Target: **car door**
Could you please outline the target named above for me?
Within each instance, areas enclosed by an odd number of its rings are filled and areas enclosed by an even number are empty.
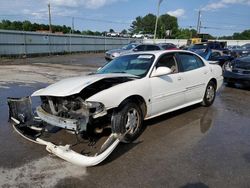
[[[186,104],[191,103],[197,102],[203,99],[206,87],[207,82],[208,84],[209,78],[209,67],[205,64],[201,58],[194,54],[185,52],[178,52],[177,57],[178,61],[181,66],[181,71],[182,71],[184,75],[183,76],[186,80],[186,89],[185,96]]]
[[[171,74],[155,77],[150,77],[150,83],[152,91],[151,98],[152,110],[152,114],[150,115],[155,116],[170,111],[184,104],[185,102],[184,98],[185,94],[185,88],[186,82],[184,78],[183,77],[183,73],[179,71],[180,67],[177,63],[176,58],[174,53],[169,53],[160,57],[158,61],[155,65],[154,69],[157,69],[159,67],[167,67],[171,69],[172,73]]]

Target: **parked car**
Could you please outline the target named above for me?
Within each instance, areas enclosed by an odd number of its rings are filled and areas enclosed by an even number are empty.
[[[178,49],[176,45],[172,43],[161,43],[157,44],[160,45],[163,49],[168,50],[177,50]]]
[[[144,34],[138,33],[139,34],[134,34],[133,33],[132,38],[143,39],[145,37]]]
[[[236,83],[242,84],[246,86],[250,87],[250,54],[249,56],[241,57],[236,59],[231,62],[226,63],[223,68],[223,74],[225,83],[229,85],[233,85]]]
[[[250,55],[250,43],[240,46],[235,46],[231,49],[230,50],[232,56],[237,57],[245,56]]]
[[[111,60],[116,58],[122,55],[129,53],[135,52],[148,51],[165,50],[162,45],[158,44],[129,44],[121,49],[117,49],[111,50],[106,52],[105,55],[106,60]]]
[[[36,109],[37,118],[31,112],[31,103],[30,98],[14,99],[9,98],[10,115],[15,130],[25,138],[33,142],[46,146],[47,151],[54,154],[59,157],[75,164],[83,166],[92,166],[97,164],[104,160],[114,149],[120,141],[125,142],[131,142],[137,138],[141,133],[143,126],[143,121],[195,104],[199,103],[205,106],[209,106],[213,104],[216,95],[216,91],[221,87],[223,80],[221,67],[217,65],[212,65],[194,53],[186,51],[177,50],[173,51],[163,51],[139,52],[122,56],[113,60],[100,69],[94,74],[66,79],[34,92],[32,96],[41,98],[41,103]],[[108,138],[100,148],[100,151],[92,156],[87,156],[82,153],[78,153],[72,149],[72,145],[56,145],[53,138],[53,143],[47,139],[56,134],[59,140],[58,132],[67,130],[66,134],[76,134],[77,141],[73,146],[79,144],[83,135],[90,134],[99,134],[100,130],[108,127],[112,132]],[[99,132],[95,132],[96,128]]]
[[[105,59],[107,60],[111,60],[115,58],[120,56],[122,54],[132,50],[137,46],[140,44],[138,43],[131,43],[127,45],[125,45],[125,46],[121,48],[115,49],[110,50],[105,53]]]
[[[207,60],[211,63],[215,63],[221,66],[222,67],[226,62],[231,61],[235,58],[230,55],[225,55],[222,51],[218,50],[213,50],[209,48],[205,49],[197,50],[196,53],[203,57],[203,58]]]
[[[109,32],[105,35],[108,37],[120,37],[120,33],[118,32]]]
[[[204,49],[208,49],[209,48],[213,50],[218,50],[223,52],[223,54],[225,54],[229,55],[230,53],[229,49],[227,48],[226,47],[226,42],[210,41],[209,42],[205,42],[194,44],[191,45],[188,50],[195,52],[198,50]]]

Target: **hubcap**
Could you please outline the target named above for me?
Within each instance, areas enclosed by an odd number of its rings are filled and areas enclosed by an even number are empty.
[[[209,87],[208,85],[206,97],[209,102],[213,101],[215,95],[215,91],[214,87],[210,85]]]
[[[126,130],[129,131],[130,134],[133,134],[137,129],[139,125],[139,115],[138,111],[134,108],[132,108],[128,111],[127,116]]]

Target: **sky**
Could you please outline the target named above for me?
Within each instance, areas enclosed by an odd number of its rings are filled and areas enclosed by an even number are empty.
[[[157,8],[158,0],[0,0],[0,19],[19,20],[19,21],[28,20],[32,22],[43,23],[48,24],[48,3],[51,3],[52,24],[72,26],[72,19],[74,16],[74,27],[79,30],[106,31],[112,28],[116,31],[120,31],[129,28],[133,20],[138,16],[144,16],[149,13],[156,14]],[[235,32],[241,32],[246,29],[250,29],[250,0],[162,0],[160,7],[160,14],[169,14],[177,17],[179,26],[182,28],[196,28],[198,16],[198,10],[201,10],[201,17],[202,33],[208,33],[214,36],[231,35]]]

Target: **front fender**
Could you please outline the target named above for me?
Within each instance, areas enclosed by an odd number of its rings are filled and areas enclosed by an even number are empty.
[[[99,102],[105,105],[106,109],[110,109],[118,107],[122,102],[123,101],[127,98],[134,95],[138,95],[142,97],[145,101],[148,108],[149,108],[149,105],[148,105],[151,94],[150,83],[147,77],[142,79],[137,79],[133,81],[123,83],[110,88],[102,91],[86,99],[86,101],[91,102]]]

